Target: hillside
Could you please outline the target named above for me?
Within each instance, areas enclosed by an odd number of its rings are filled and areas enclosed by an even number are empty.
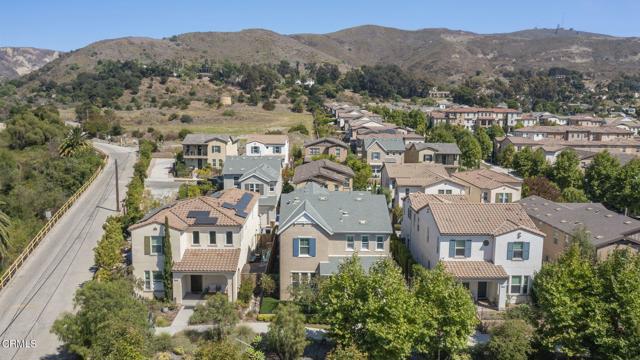
[[[20,47],[0,47],[0,79],[12,79],[29,73],[38,69],[53,60],[59,57],[60,53],[56,51],[43,49]]]

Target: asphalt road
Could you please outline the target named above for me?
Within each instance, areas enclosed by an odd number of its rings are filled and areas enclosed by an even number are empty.
[[[115,159],[118,159],[119,177],[121,200],[126,192],[126,186],[131,178],[136,157],[135,149],[100,143],[95,145],[110,155],[109,163],[94,182],[51,231],[39,246],[31,255],[7,287],[0,292],[0,360],[60,359],[65,358],[64,354],[59,353],[60,343],[55,335],[49,332],[53,323],[64,311],[73,311],[73,297],[75,292],[83,283],[92,278],[91,268],[94,263],[93,249],[103,233],[102,226],[107,217],[115,213],[116,206],[115,179]],[[25,341],[21,344],[14,344],[13,340]]]

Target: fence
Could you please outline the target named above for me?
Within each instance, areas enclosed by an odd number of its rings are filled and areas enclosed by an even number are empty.
[[[62,205],[39,231],[20,254],[12,263],[2,276],[0,278],[0,291],[6,286],[24,263],[28,257],[36,248],[49,232],[68,210],[86,190],[93,182],[101,172],[107,163],[108,155],[100,150],[95,149],[103,155],[103,162],[87,181]]]

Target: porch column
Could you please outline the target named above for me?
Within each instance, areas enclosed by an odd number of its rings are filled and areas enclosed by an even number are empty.
[[[507,297],[508,286],[508,282],[505,278],[505,280],[501,281],[498,280],[496,283],[498,287],[498,309],[503,311],[506,307]]]
[[[178,304],[182,303],[183,296],[182,281],[182,275],[180,274],[173,273],[173,297],[174,301]]]
[[[230,302],[232,302],[236,300],[236,284],[235,280],[234,275],[228,276],[230,275],[225,275],[225,276],[227,280],[228,298]]]

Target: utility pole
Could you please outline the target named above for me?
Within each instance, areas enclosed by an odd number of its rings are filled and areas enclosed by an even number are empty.
[[[119,184],[119,178],[118,161],[119,160],[115,159],[115,177],[116,197],[116,211],[119,212],[120,212],[120,203]]]

